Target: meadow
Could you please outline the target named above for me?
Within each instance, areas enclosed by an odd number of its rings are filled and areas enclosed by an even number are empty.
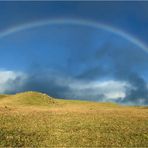
[[[85,101],[79,101],[59,99],[53,98],[41,93],[35,92],[26,92],[24,93],[19,93],[15,95],[0,95],[0,147],[46,147],[44,146],[53,147],[148,147],[148,107],[125,106],[113,103],[101,103]]]

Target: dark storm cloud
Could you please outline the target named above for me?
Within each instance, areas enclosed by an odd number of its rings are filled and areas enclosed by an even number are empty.
[[[6,89],[4,93],[13,93],[25,91],[38,91],[46,93],[52,96],[61,98],[61,96],[63,97],[67,97],[63,94],[68,91],[69,91],[68,85],[61,85],[58,82],[59,80],[57,76],[53,75],[52,77],[50,72],[49,74],[49,72],[44,70],[45,71],[37,72],[33,72],[27,75],[27,77],[23,79],[21,77],[23,76],[18,76],[14,79],[10,81],[9,79],[6,83],[6,84],[12,87]],[[19,88],[19,86],[20,82],[21,84]],[[47,73],[44,73],[45,72]]]
[[[142,76],[140,72],[147,68],[148,66],[148,53],[144,51],[138,50],[134,48],[132,49],[125,49],[120,47],[120,49],[114,49],[110,55],[110,57],[113,61],[114,65],[114,71],[113,71],[115,79],[128,82],[131,86],[131,88],[127,87],[126,90],[126,95],[122,100],[121,102],[125,103],[142,104],[148,104],[148,92],[147,81]]]
[[[111,60],[107,58],[104,58],[109,54],[109,50],[113,47],[110,46],[112,46],[110,42],[106,42],[108,43],[103,44],[98,48],[100,49],[96,49],[92,55],[91,51],[90,53],[91,49],[85,56],[84,51],[82,54],[84,57],[77,55],[79,58],[79,63],[84,63],[82,64],[86,65],[84,69],[79,73],[76,76],[77,79],[91,80],[89,81],[100,79],[104,77],[109,76],[111,75],[112,67],[111,62],[108,62]]]
[[[38,72],[39,73],[33,72],[32,74],[28,74],[27,77],[23,78],[23,75],[16,76],[16,78],[11,80],[10,79],[5,83],[5,87],[6,85],[8,86],[3,93],[10,94],[18,92],[27,91],[39,91],[45,93],[46,93],[51,96],[59,98],[70,99],[90,100],[95,101],[102,101],[105,95],[97,93],[96,95],[96,90],[93,90],[93,88],[88,88],[80,90],[76,88],[72,88],[74,82],[76,85],[77,81],[76,80],[69,78],[65,76],[59,75],[56,73],[52,73],[51,75],[51,72],[44,70],[45,73],[42,72],[44,71]],[[81,83],[80,83],[76,86],[81,87]]]
[[[97,67],[89,68],[77,76],[75,77],[79,79],[83,79],[87,80],[85,79],[90,80],[94,80],[99,78],[100,77],[104,77],[102,76],[106,73],[105,68],[104,70],[102,66],[98,67],[100,66],[95,66]]]
[[[124,100],[122,101],[123,103],[126,102],[133,102],[137,104],[148,104],[148,89],[147,84],[144,79],[139,76],[138,74],[134,73],[130,73],[129,79],[128,80],[133,87],[134,88],[130,88],[126,89],[126,96]]]
[[[111,44],[107,43],[105,43],[105,45],[98,49],[94,55],[93,54],[93,58],[88,56],[87,55],[87,60],[89,61],[93,59],[96,62],[98,62],[98,65],[91,67],[86,68],[84,71],[75,78],[87,80],[93,80],[105,77],[111,77],[116,80],[121,81],[125,81],[132,86],[126,88],[126,96],[119,101],[123,103],[140,104],[148,104],[148,84],[144,77],[141,75],[142,71],[147,70],[148,66],[148,53],[136,47],[127,46],[126,48],[124,47],[115,47]],[[101,63],[103,64],[101,66],[100,62]]]
[[[132,88],[127,87],[126,90],[126,95],[123,99],[122,102],[127,103],[129,102],[134,103],[140,104],[140,103],[144,104],[148,104],[148,92],[147,81],[142,76],[141,71],[146,70],[148,66],[148,54],[147,52],[142,50],[135,47],[124,47],[114,48],[110,47],[106,53],[106,55],[113,63],[113,72],[114,78],[121,81],[125,81],[129,83],[132,87]]]

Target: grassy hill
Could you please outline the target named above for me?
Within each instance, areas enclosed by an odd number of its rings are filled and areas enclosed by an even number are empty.
[[[31,147],[47,146],[54,147],[52,146],[61,147],[104,147],[148,147],[148,107],[135,107],[121,106],[117,104],[109,103],[100,103],[84,101],[65,100],[59,99],[55,99],[45,94],[40,93],[36,92],[26,92],[13,95],[0,95],[0,147],[5,147],[9,146],[16,147]]]
[[[49,95],[45,94],[42,93],[29,91],[29,92],[20,93],[13,95],[2,95],[0,96],[1,100],[0,104],[11,106],[19,106],[17,105],[22,106],[47,106],[54,102],[53,98],[48,96]]]
[[[0,99],[1,99],[8,96],[10,95],[0,94]]]

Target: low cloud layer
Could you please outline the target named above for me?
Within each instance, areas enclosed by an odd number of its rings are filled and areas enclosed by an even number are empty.
[[[146,102],[145,98],[141,98],[141,97],[140,93],[138,99],[136,94],[140,92],[136,90],[140,88],[132,87],[136,85],[130,85],[133,83],[129,83],[125,81],[110,80],[89,82],[90,81],[85,81],[77,79],[73,79],[67,76],[59,76],[57,73],[53,72],[47,73],[43,75],[34,73],[32,74],[27,74],[19,72],[11,71],[2,71],[0,72],[1,82],[0,93],[13,93],[32,90],[33,91],[40,91],[48,94],[52,96],[60,98],[73,99],[89,100],[96,101],[104,101],[102,102],[110,101],[124,103],[136,104],[137,103],[141,104],[145,104]],[[147,93],[142,91],[147,91],[148,90],[143,90],[143,86],[139,86],[141,89],[141,93]],[[133,97],[133,93],[136,93],[134,99],[132,100],[131,96],[131,92]],[[136,101],[138,100],[139,102]]]

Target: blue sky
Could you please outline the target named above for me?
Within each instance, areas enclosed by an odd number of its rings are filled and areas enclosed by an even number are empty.
[[[0,2],[0,48],[1,52],[0,67],[0,93],[13,93],[31,90],[45,92],[52,96],[67,99],[75,99],[99,101],[113,101],[121,103],[136,104],[148,104],[148,28],[148,2]],[[19,27],[29,24],[33,24],[47,20],[49,21],[54,19],[58,20],[62,19],[68,21],[64,23],[57,23],[40,25],[36,27],[22,27],[23,29],[18,30]],[[102,24],[108,26],[104,28],[88,25],[89,23],[97,25]],[[67,20],[85,21],[87,23],[74,23]],[[10,32],[6,35],[1,35],[7,33],[5,32]]]

